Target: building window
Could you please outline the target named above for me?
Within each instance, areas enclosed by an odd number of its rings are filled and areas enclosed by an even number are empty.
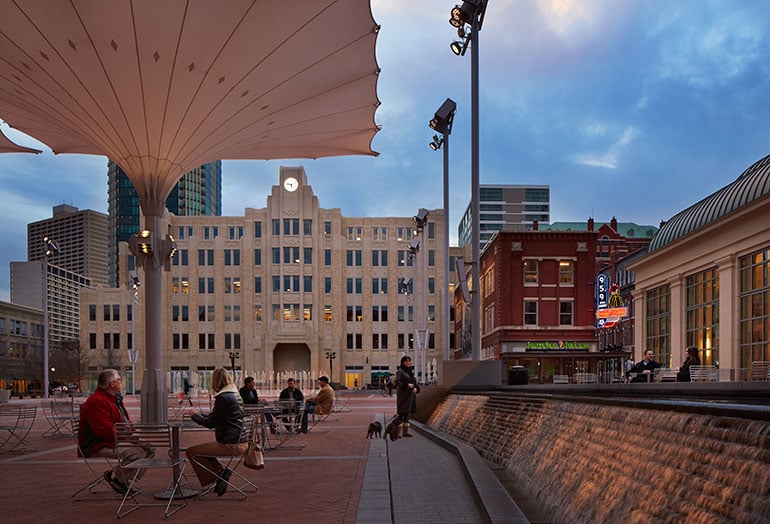
[[[383,227],[372,227],[372,241],[387,241],[387,228]]]
[[[332,252],[330,249],[326,249],[324,255],[324,265],[328,267],[332,265]]]
[[[428,238],[430,239],[434,239],[435,237],[435,223],[433,222],[428,222]]]
[[[243,226],[228,226],[228,240],[237,240],[243,238]]]
[[[570,286],[574,285],[574,263],[571,261],[565,261],[561,260],[563,261],[559,261],[559,282],[561,286]]]
[[[325,305],[324,308],[324,319],[327,323],[332,321],[332,310],[331,305]]]
[[[312,248],[308,247],[304,247],[303,250],[303,260],[304,264],[312,264],[313,260],[312,259]]]
[[[740,367],[749,368],[752,361],[770,361],[770,247],[740,258],[739,264],[740,268],[740,338],[739,343]]]
[[[303,235],[308,236],[312,236],[312,220],[310,219],[303,219]]]
[[[523,260],[524,268],[524,285],[538,285],[538,260]]]
[[[646,308],[646,331],[645,350],[652,350],[656,359],[664,367],[672,367],[670,324],[671,320],[670,301],[670,286],[667,284],[647,291],[645,296]]]
[[[560,301],[560,314],[559,321],[560,325],[574,325],[573,312],[573,301]]]
[[[524,325],[538,325],[538,305],[537,301],[525,300],[524,303]]]
[[[224,266],[240,266],[240,249],[229,250],[231,249],[224,249]]]
[[[412,240],[413,230],[410,228],[399,227],[397,230],[397,241],[408,241]]]
[[[324,284],[324,293],[329,294],[332,292],[332,277],[325,277]]]
[[[280,265],[281,261],[280,254],[281,256],[281,251],[279,247],[273,247],[272,250],[272,263],[276,265]]]
[[[701,363],[705,365],[714,365],[719,363],[719,279],[716,267],[686,277],[686,346],[699,348]]]
[[[261,266],[262,264],[261,249],[254,249],[254,265],[257,266]]]
[[[261,222],[257,221],[258,222],[254,222],[254,238],[261,238],[262,236],[262,226]]]
[[[428,250],[428,267],[434,267],[435,265],[435,250],[430,249],[432,250]]]
[[[255,294],[259,294],[262,293],[262,281],[261,277],[254,277],[254,290]]]
[[[262,321],[263,315],[263,309],[261,304],[256,304],[254,307],[254,319],[255,323],[258,323]]]
[[[275,236],[280,236],[280,220],[278,219],[272,219],[272,235]]]
[[[324,228],[323,232],[325,236],[330,236],[332,232],[332,223],[329,221],[325,221],[324,224]]]
[[[283,235],[299,236],[299,219],[283,219]]]
[[[298,264],[300,261],[299,251],[299,247],[284,247],[283,250],[284,258],[283,262],[286,264]]]
[[[363,227],[347,227],[346,232],[346,236],[347,240],[352,241],[361,241],[363,236]]]

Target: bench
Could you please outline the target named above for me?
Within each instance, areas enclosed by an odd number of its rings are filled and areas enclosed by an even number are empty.
[[[654,371],[654,382],[677,382],[677,377],[678,369],[674,368],[656,368]]]
[[[751,363],[750,374],[750,379],[753,381],[766,381],[770,380],[770,361],[754,361]]]
[[[691,382],[719,382],[719,369],[714,365],[693,365],[689,367]]]
[[[598,377],[596,373],[575,373],[575,382],[578,384],[598,384]]]
[[[569,384],[570,380],[568,375],[553,375],[553,384]]]

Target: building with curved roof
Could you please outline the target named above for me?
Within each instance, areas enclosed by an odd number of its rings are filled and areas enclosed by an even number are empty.
[[[751,366],[752,361],[770,361],[770,281],[770,155],[750,166],[734,181],[677,214],[662,226],[650,244],[648,253],[630,266],[636,276],[636,288],[633,295],[636,315],[635,348],[639,359],[644,349],[652,349],[664,367],[676,367],[684,360],[687,346],[698,347],[702,364],[718,365],[722,381],[739,375],[741,371],[729,372]]]

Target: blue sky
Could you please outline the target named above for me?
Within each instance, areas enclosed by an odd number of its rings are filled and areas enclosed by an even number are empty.
[[[770,153],[770,3],[764,1],[652,0],[490,0],[480,39],[480,179],[482,184],[550,184],[553,221],[607,220],[615,215],[620,221],[656,225],[735,179],[749,165]],[[242,215],[245,207],[263,207],[281,165],[303,165],[323,208],[339,207],[346,216],[412,216],[419,207],[442,207],[442,154],[427,148],[432,134],[426,122],[448,96],[458,105],[450,151],[450,223],[453,233],[470,197],[470,54],[456,58],[448,47],[457,34],[447,22],[453,0],[371,0],[375,19],[381,25],[376,54],[382,71],[377,85],[381,106],[375,117],[381,128],[372,145],[381,156],[301,160],[224,162],[223,199],[225,215]],[[63,203],[106,213],[106,157],[52,154],[48,150],[42,155],[0,154],[0,229],[6,244],[0,255],[0,300],[9,300],[9,261],[26,260],[26,223],[51,217],[51,207]],[[33,146],[35,142],[3,126],[3,131],[19,143]]]

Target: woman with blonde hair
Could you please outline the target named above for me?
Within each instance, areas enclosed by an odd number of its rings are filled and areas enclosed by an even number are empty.
[[[219,497],[226,492],[229,479],[232,472],[221,465],[215,456],[232,456],[245,453],[248,446],[246,440],[242,441],[243,417],[243,412],[238,400],[239,396],[238,390],[228,372],[223,368],[218,368],[213,371],[211,378],[211,385],[215,400],[213,410],[207,415],[192,413],[192,420],[201,425],[215,430],[215,441],[198,444],[187,449],[186,454],[203,488],[212,488]]]

